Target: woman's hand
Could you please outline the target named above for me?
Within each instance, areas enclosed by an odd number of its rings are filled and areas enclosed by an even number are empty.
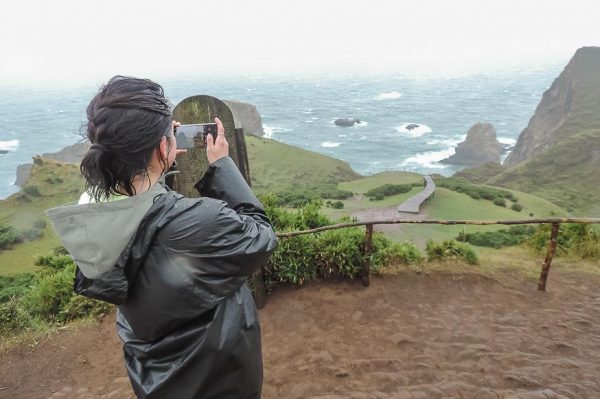
[[[228,143],[225,137],[225,133],[223,124],[219,119],[215,117],[215,121],[217,125],[217,136],[216,141],[211,134],[207,136],[207,157],[210,164],[212,164],[218,160],[229,155],[228,152]]]

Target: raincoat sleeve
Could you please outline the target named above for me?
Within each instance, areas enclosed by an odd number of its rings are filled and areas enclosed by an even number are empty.
[[[168,247],[176,253],[181,254],[185,253],[186,257],[198,260],[198,269],[194,274],[198,278],[237,276],[235,277],[249,276],[264,264],[277,244],[276,236],[262,206],[245,181],[231,158],[226,157],[214,162],[205,176],[196,186],[202,194],[214,198],[203,198],[178,219],[177,227],[169,235]]]

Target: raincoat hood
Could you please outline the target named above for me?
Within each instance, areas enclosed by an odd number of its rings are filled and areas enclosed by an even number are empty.
[[[167,189],[159,184],[155,184],[148,190],[138,195],[106,203],[70,204],[61,206],[51,209],[46,212],[50,221],[64,246],[70,254],[84,276],[90,279],[96,279],[114,267],[117,261],[138,229],[141,222],[157,197],[166,193]]]

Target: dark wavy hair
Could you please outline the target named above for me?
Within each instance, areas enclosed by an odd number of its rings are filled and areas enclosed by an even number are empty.
[[[153,151],[157,150],[162,137],[170,135],[172,120],[172,113],[162,87],[150,80],[121,76],[115,76],[105,85],[100,90],[87,107],[87,124],[84,128],[84,135],[93,144],[81,161],[80,170],[86,181],[86,192],[98,202],[109,199],[113,194],[125,194],[132,196],[136,194],[133,182],[135,178],[141,176],[148,178],[148,167]],[[160,158],[166,165],[166,160]]]

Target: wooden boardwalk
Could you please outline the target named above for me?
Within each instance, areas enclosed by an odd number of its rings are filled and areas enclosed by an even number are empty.
[[[424,190],[412,197],[411,197],[397,207],[397,212],[410,213],[414,213],[418,214],[420,212],[420,208],[423,202],[424,202],[434,194],[436,188],[435,184],[430,176],[423,176],[426,184]]]

